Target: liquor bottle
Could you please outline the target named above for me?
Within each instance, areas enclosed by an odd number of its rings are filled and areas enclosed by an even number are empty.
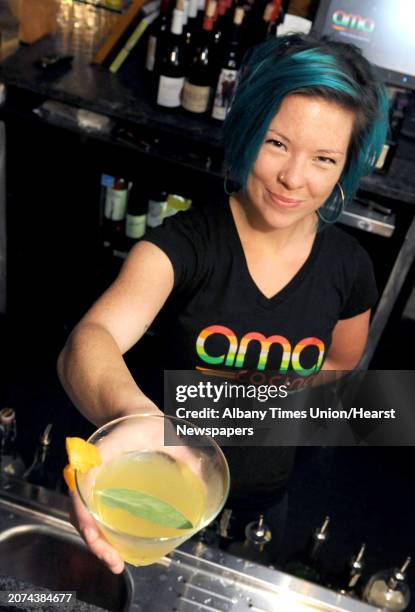
[[[335,580],[337,590],[344,595],[352,596],[356,595],[358,584],[364,569],[364,557],[366,546],[362,544],[357,554],[350,559],[339,575]]]
[[[205,113],[208,109],[212,90],[215,79],[215,71],[216,67],[214,53],[214,44],[213,35],[214,17],[216,9],[216,0],[209,0],[199,44],[196,50],[183,88],[182,103],[183,108],[189,112],[197,114]]]
[[[406,609],[410,600],[410,592],[406,580],[406,572],[411,560],[411,556],[407,558],[401,567],[382,571],[372,576],[365,587],[363,594],[363,599],[369,603],[385,610],[398,612]]]
[[[145,195],[143,195],[141,187],[138,187],[138,183],[134,183],[129,196],[127,215],[126,217],[125,234],[126,238],[125,243],[126,252],[128,252],[140,238],[142,238],[146,230],[147,206],[147,199]]]
[[[17,426],[15,412],[12,408],[5,408],[0,411],[0,473],[4,472],[6,474],[18,478],[22,476],[25,468],[24,463],[17,450],[16,444],[17,434]]]
[[[170,0],[162,0],[159,15],[150,27],[150,31],[148,39],[145,67],[149,72],[153,72],[155,67],[156,62],[157,50],[158,48],[162,49],[166,39],[168,31],[170,18]]]
[[[328,538],[328,527],[330,519],[327,515],[322,525],[313,532],[311,537],[305,548],[301,551],[293,555],[288,561],[285,567],[285,571],[295,576],[312,582],[321,583],[323,580],[322,570],[319,557],[321,548]]]
[[[229,545],[226,550],[234,555],[242,557],[251,561],[267,565],[272,561],[268,551],[267,546],[272,538],[271,530],[265,522],[263,515],[260,515],[258,520],[250,522],[245,528],[245,539],[243,543],[238,542],[234,542]]]
[[[124,234],[124,229],[128,198],[128,182],[122,178],[115,178],[112,187],[107,187],[104,206],[103,233],[104,239],[104,246],[116,249],[120,247]]]
[[[160,74],[158,82],[157,99],[157,104],[171,109],[180,107],[181,103],[181,93],[183,88],[185,71],[184,58],[183,24],[184,10],[183,0],[177,0],[176,7],[173,12],[171,27],[169,36],[164,49],[161,52],[158,69]]]
[[[26,481],[32,484],[45,487],[50,489],[54,489],[57,481],[57,472],[51,460],[50,454],[51,434],[52,424],[49,423],[40,437],[38,446],[35,452],[34,458],[32,463],[23,476]]]
[[[158,191],[158,192],[151,194],[148,201],[147,222],[147,227],[153,228],[158,226],[162,224],[167,204],[167,200],[168,194],[164,191]]]
[[[229,110],[235,93],[242,52],[240,44],[241,28],[244,16],[244,11],[242,7],[237,7],[234,12],[233,25],[233,30],[229,44],[224,57],[217,85],[212,112],[212,117],[219,121],[224,121]]]

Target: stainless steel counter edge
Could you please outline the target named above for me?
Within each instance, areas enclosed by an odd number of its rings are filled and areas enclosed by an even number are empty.
[[[317,585],[296,578],[278,570],[255,564],[195,541],[188,541],[154,566],[139,568],[127,566],[135,586],[131,610],[148,612],[143,606],[143,585],[147,579],[153,584],[152,600],[157,606],[153,610],[202,610],[206,611],[227,610],[247,610],[265,612],[311,609],[329,611],[374,612],[379,609]],[[51,528],[63,531],[82,542],[81,538],[69,522],[69,500],[66,496],[10,478],[4,478],[0,483],[0,540],[5,531],[19,525],[47,524]],[[177,597],[179,603],[172,607],[170,602],[166,603],[166,593],[162,592],[163,583],[168,584],[169,598]],[[154,588],[155,576],[159,579],[160,589]],[[213,600],[218,607],[210,605]],[[181,591],[176,591],[180,584]]]

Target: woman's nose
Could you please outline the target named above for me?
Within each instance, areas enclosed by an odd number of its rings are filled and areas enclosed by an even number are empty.
[[[278,172],[277,177],[277,182],[281,183],[285,187],[290,190],[298,189],[304,185],[306,172],[304,164],[301,160],[290,160],[290,162],[284,165],[284,167]]]

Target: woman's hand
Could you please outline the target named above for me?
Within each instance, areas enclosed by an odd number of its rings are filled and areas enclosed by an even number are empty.
[[[203,484],[203,461],[197,448],[192,448],[184,445],[172,446],[165,446],[165,435],[169,434],[170,443],[179,442],[173,423],[159,412],[147,416],[128,415],[132,418],[121,419],[108,434],[95,442],[104,465],[122,455],[129,452],[145,451],[160,452],[187,465],[200,479]],[[72,503],[71,522],[81,535],[91,551],[115,574],[121,573],[124,568],[124,562],[117,550],[109,543],[101,532],[98,525],[90,513],[76,490],[70,493]],[[87,499],[101,466],[90,468],[85,474],[78,474],[78,486],[83,499]]]
[[[83,504],[77,491],[70,492],[72,505],[70,515],[70,520],[73,525],[79,532],[90,550],[102,561],[106,564],[110,571],[116,574],[120,574],[124,569],[124,562],[119,554],[107,541],[101,533],[96,523],[88,511]]]

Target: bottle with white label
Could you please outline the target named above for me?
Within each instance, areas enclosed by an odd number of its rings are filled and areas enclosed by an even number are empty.
[[[242,7],[237,7],[234,14],[233,24],[233,28],[229,44],[224,57],[221,70],[216,88],[212,113],[212,117],[219,121],[224,121],[232,103],[236,88],[242,53],[240,42],[241,36],[241,27],[244,16],[244,11]]]
[[[181,104],[181,94],[184,82],[185,65],[184,56],[183,22],[184,14],[184,7],[183,0],[177,0],[176,7],[173,12],[170,34],[164,48],[159,57],[159,69],[160,73],[158,82],[157,95],[157,104],[167,108],[178,108]]]
[[[141,188],[135,186],[134,183],[129,198],[128,209],[126,218],[125,233],[125,241],[126,251],[129,251],[136,242],[144,236],[146,230],[147,210],[147,199],[145,195],[143,195]]]
[[[182,105],[184,109],[192,113],[199,114],[205,113],[208,109],[212,91],[216,76],[215,72],[217,65],[215,61],[214,44],[214,20],[217,4],[215,0],[209,0],[203,25],[203,29],[183,88]]]
[[[147,227],[152,228],[156,227],[162,224],[165,212],[167,205],[167,199],[168,195],[167,192],[160,191],[155,193],[150,196],[148,201],[147,222]]]
[[[103,232],[104,238],[104,246],[116,248],[120,247],[120,238],[123,237],[128,198],[128,182],[122,178],[115,178],[111,187],[107,187],[104,206]]]

